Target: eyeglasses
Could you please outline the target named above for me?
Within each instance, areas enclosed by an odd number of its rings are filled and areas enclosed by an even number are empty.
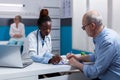
[[[86,27],[92,23],[90,23],[85,25],[84,26],[83,24],[82,29],[85,30],[85,26]]]

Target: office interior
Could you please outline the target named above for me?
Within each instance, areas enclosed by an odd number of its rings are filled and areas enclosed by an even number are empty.
[[[71,51],[76,54],[79,54],[84,51],[87,54],[92,53],[94,50],[94,46],[91,38],[87,37],[87,34],[81,29],[82,23],[82,17],[85,12],[92,9],[99,11],[102,15],[103,17],[103,21],[104,25],[118,32],[119,35],[120,33],[120,26],[119,28],[120,22],[119,23],[120,15],[120,0],[0,0],[0,4],[13,4],[19,5],[20,4],[22,6],[15,6],[17,7],[11,6],[2,6],[0,5],[0,45],[7,44],[10,38],[9,33],[10,25],[13,21],[14,16],[19,14],[20,15],[22,16],[22,21],[25,25],[25,33],[26,37],[31,32],[37,29],[38,29],[36,23],[39,16],[39,14],[40,10],[44,8],[49,10],[49,15],[52,19],[52,29],[51,34],[52,36],[53,54],[67,55],[66,54]],[[40,80],[44,80],[44,79],[38,79],[40,78],[38,76],[42,74],[49,73],[54,73],[55,70],[59,72],[60,71],[67,71],[67,72],[72,68],[68,65],[57,67],[53,65],[48,67],[48,64],[45,68],[41,69],[37,68],[45,65],[42,64],[38,64],[24,69],[4,68],[0,68],[0,71],[3,71],[4,73],[5,74],[0,73],[0,80]],[[75,72],[75,74],[73,70],[73,73],[67,74],[61,76],[50,78],[45,78],[45,79],[46,80],[57,80],[55,79],[62,80],[91,80],[87,78],[81,73]],[[36,69],[32,69],[35,67],[37,67]],[[28,70],[31,69],[31,71]],[[52,70],[51,68],[52,66]]]

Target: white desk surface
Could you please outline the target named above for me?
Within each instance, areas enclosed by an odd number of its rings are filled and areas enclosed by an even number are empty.
[[[8,41],[0,41],[0,45],[4,45],[8,43]]]
[[[47,64],[35,63],[35,62],[29,66],[25,68],[20,69],[22,68],[8,68],[0,67],[0,80],[5,79],[15,78],[31,76],[44,74],[48,73],[61,72],[67,71],[71,70],[71,66],[67,65],[57,65]]]

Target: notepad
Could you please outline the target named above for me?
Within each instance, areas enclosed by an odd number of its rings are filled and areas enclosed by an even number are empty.
[[[65,57],[67,56],[62,56],[61,55],[62,59],[58,64],[59,65],[68,65],[68,61],[70,61]]]

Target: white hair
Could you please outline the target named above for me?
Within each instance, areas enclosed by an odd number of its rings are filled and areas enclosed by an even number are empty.
[[[101,26],[103,23],[103,19],[101,15],[93,15],[95,14],[89,15],[90,14],[86,15],[86,23],[89,23],[87,24],[91,23],[95,23],[97,27],[98,25],[98,27]]]

